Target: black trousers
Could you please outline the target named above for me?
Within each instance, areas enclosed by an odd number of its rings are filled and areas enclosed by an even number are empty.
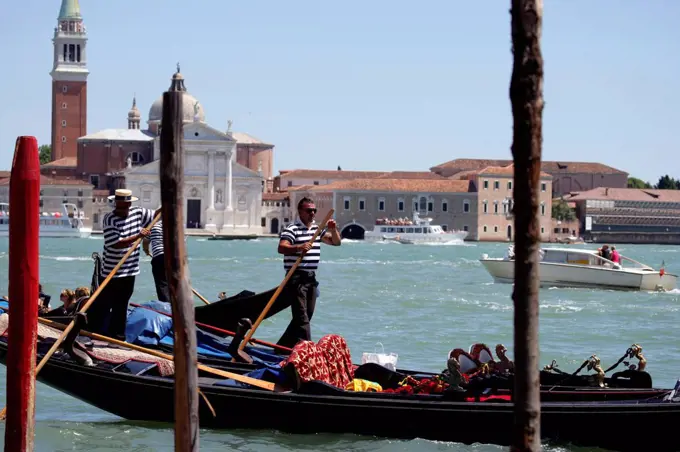
[[[152,258],[151,263],[158,301],[170,302],[170,296],[169,287],[165,270],[164,254],[162,254]]]
[[[316,290],[318,283],[313,273],[309,274],[304,272],[296,273],[292,276],[280,295],[291,299],[291,308],[292,318],[286,330],[277,343],[279,345],[293,348],[300,340],[311,340],[311,320],[315,309],[316,299]]]
[[[126,325],[128,304],[134,290],[135,276],[127,276],[123,277],[113,277],[101,292],[88,311],[88,328],[90,331],[109,336],[117,339],[124,340]],[[100,285],[106,278],[100,278]]]

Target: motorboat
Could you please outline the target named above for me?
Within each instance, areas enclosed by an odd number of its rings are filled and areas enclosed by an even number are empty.
[[[468,235],[468,231],[456,230],[446,230],[440,225],[432,224],[432,218],[426,217],[421,218],[418,212],[414,212],[411,219],[378,219],[372,231],[366,231],[364,236],[365,240],[392,241],[404,244],[443,243],[458,241],[463,241]]]
[[[624,255],[620,255],[621,263],[615,263],[599,255],[597,250],[566,248],[547,248],[540,249],[539,278],[541,287],[574,287],[625,290],[656,291],[668,291],[676,288],[677,280],[677,275],[667,273],[663,267],[658,270],[634,260]],[[504,258],[492,258],[485,254],[479,260],[497,283],[514,283],[514,270],[515,266],[514,247],[510,246]]]
[[[69,203],[63,203],[61,212],[41,212],[39,219],[39,237],[66,238],[89,238],[92,232],[92,227],[85,227],[83,220],[85,217],[83,211],[78,208],[75,204]],[[8,203],[0,203],[0,237],[7,237],[9,233],[10,212]]]

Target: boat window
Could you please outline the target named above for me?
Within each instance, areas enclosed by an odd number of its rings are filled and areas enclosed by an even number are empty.
[[[388,228],[387,232],[392,233],[395,231],[395,228]]]
[[[567,253],[563,251],[550,250],[546,250],[545,255],[543,260],[544,262],[563,263],[567,263]]]
[[[567,263],[571,264],[580,265],[589,265],[589,257],[587,254],[575,253],[567,253]]]
[[[397,232],[400,233],[404,233],[404,228],[397,228]]]
[[[415,233],[420,233],[422,232],[422,228],[415,228]]]
[[[380,227],[380,232],[386,232],[386,228],[384,227]]]
[[[406,231],[408,233],[413,233],[414,228],[407,228]]]

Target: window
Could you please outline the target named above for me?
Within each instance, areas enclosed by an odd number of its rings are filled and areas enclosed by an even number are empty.
[[[144,163],[144,158],[142,154],[138,152],[134,151],[130,153],[129,153],[127,157],[131,162],[133,164],[140,164]]]
[[[261,227],[266,227],[266,217],[262,217],[261,220]]]
[[[494,214],[498,214],[498,201],[494,201]]]
[[[512,181],[508,181],[507,184],[507,188],[508,190],[512,190]]]
[[[365,200],[364,198],[360,198],[358,202],[360,212],[365,210]]]
[[[313,185],[317,185],[318,186],[319,185],[319,181],[313,181]]]
[[[544,232],[544,228],[542,226],[541,230],[541,234],[545,233]]]
[[[483,203],[483,213],[488,213],[488,204],[486,200],[484,200]]]
[[[63,46],[63,61],[67,61],[68,59],[68,46],[69,45],[65,44]],[[64,92],[66,92],[65,90]]]
[[[78,201],[77,199],[77,206],[80,210],[81,209],[84,207],[84,203],[83,200],[79,199]]]
[[[470,203],[468,200],[464,200],[463,205],[463,212],[465,213],[469,213],[470,211]]]
[[[42,198],[41,198],[39,202],[39,206],[42,208],[44,206],[44,202]]]
[[[487,227],[485,224],[483,227],[483,232],[487,233],[485,232],[487,232]]]
[[[78,45],[76,47],[76,58],[77,62],[81,62],[81,47],[82,46]]]
[[[97,174],[91,174],[90,177],[90,183],[95,187],[93,188],[98,188],[99,186],[99,175]]]
[[[546,187],[547,187],[546,183],[541,183],[541,191],[544,192],[546,191]]]
[[[151,190],[144,190],[142,193],[142,201],[146,203],[150,202],[151,200]]]
[[[463,231],[467,231],[465,232],[469,231],[469,229],[468,225],[464,225],[463,227]]]
[[[498,190],[500,186],[500,185],[499,181],[495,180],[497,181],[494,181],[494,190]]]
[[[442,224],[441,226],[442,230],[446,232],[448,230],[448,226],[446,224]]]
[[[541,203],[541,216],[545,216],[545,204],[543,203]]]
[[[95,224],[95,225],[99,223],[99,215],[100,214],[97,213],[93,214],[93,224]]]
[[[383,198],[379,198],[378,201],[378,210],[381,211],[385,211],[385,199]],[[403,207],[403,204],[402,205]]]
[[[62,135],[61,140],[64,144],[66,142],[66,138],[67,137],[63,136]]]
[[[401,198],[399,198],[397,202],[397,209],[399,212],[403,212],[404,210],[404,200]]]
[[[75,44],[69,44],[68,51],[68,61],[71,62],[75,62],[76,58],[76,48]]]
[[[433,205],[434,205],[433,201],[428,201],[427,208],[428,212],[433,212]]]
[[[67,109],[67,103],[65,102],[63,102],[61,106],[62,109]]]
[[[427,208],[427,199],[423,196],[424,197],[420,197],[419,204],[419,210],[421,211],[425,211]]]
[[[66,124],[66,120],[62,120],[61,123],[62,127],[66,127],[67,123]]]
[[[344,210],[350,210],[350,197],[344,197]]]
[[[78,191],[78,196],[81,197],[83,196],[83,191],[84,190],[80,189]]]
[[[287,181],[287,187],[292,187],[292,181],[288,180],[290,181]]]
[[[448,204],[447,200],[442,200],[442,206],[441,208],[442,212],[447,212],[448,210]]]
[[[483,187],[484,189],[488,189],[489,183],[489,181],[488,180],[484,180],[483,183]]]
[[[413,211],[418,211],[418,204],[417,200],[415,201],[414,202],[413,207]]]

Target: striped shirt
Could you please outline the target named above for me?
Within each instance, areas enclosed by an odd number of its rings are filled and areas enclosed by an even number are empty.
[[[113,246],[121,240],[132,237],[138,234],[142,228],[148,227],[153,220],[154,211],[149,209],[138,207],[131,207],[127,218],[122,218],[117,216],[112,212],[107,213],[103,220],[104,247],[103,252],[103,268],[102,277],[106,277],[120,261],[130,248],[114,248]],[[119,277],[134,276],[140,274],[139,263],[139,246],[130,255],[114,276]]]
[[[314,221],[308,229],[298,218],[295,222],[290,224],[284,228],[280,235],[280,240],[285,240],[294,245],[300,245],[309,242],[312,238],[313,234],[318,230],[318,224]],[[300,264],[297,268],[306,271],[317,271],[320,260],[321,237],[327,232],[324,229],[317,237],[312,247],[304,256]],[[283,263],[286,271],[290,270],[300,256],[298,255],[284,255]]]
[[[162,220],[159,220],[153,228],[151,229],[149,237],[150,241],[150,247],[152,259],[153,258],[164,254],[163,241],[163,233]]]

